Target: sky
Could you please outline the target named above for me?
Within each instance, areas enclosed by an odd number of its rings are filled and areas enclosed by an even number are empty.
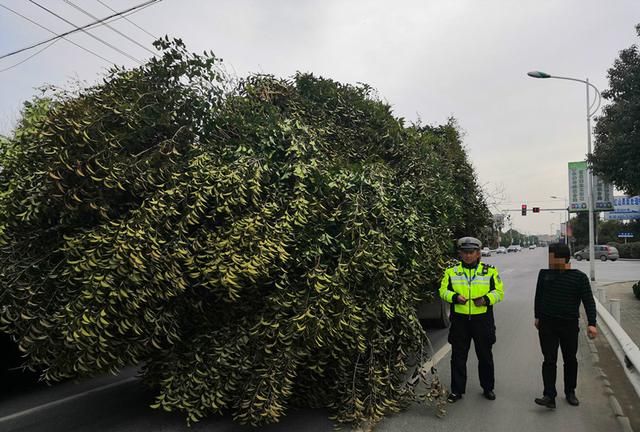
[[[608,88],[607,73],[621,50],[639,42],[634,26],[640,22],[640,0],[393,0],[319,0],[162,0],[128,17],[134,24],[121,19],[110,25],[139,43],[135,44],[105,26],[91,33],[142,62],[152,55],[139,45],[152,50],[153,35],[181,38],[192,52],[213,51],[240,78],[252,73],[267,73],[286,78],[300,70],[347,83],[364,82],[377,89],[379,96],[391,105],[396,116],[429,124],[439,124],[454,116],[464,132],[464,143],[478,179],[493,206],[492,212],[517,209],[524,203],[542,208],[540,214],[510,212],[513,229],[530,234],[550,234],[567,218],[565,212],[546,210],[566,207],[563,198],[568,197],[567,162],[583,160],[587,151],[586,93],[584,84],[563,80],[530,78],[525,73],[535,70],[589,81],[602,91]],[[38,94],[38,87],[47,84],[66,86],[76,78],[90,85],[98,81],[112,62],[132,68],[138,64],[132,59],[80,32],[67,38],[98,55],[91,54],[62,39],[22,64],[9,68],[35,53],[35,49],[0,60],[0,134],[9,134],[17,119],[23,102]],[[78,26],[94,21],[71,5],[75,5],[100,18],[113,14],[104,4],[119,12],[146,0],[0,0],[0,55],[46,40],[52,34],[1,6],[8,7],[58,34],[71,30],[73,26],[39,8],[38,3]]]

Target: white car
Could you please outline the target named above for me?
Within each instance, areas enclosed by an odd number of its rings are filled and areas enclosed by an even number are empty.
[[[537,246],[534,244],[533,244],[529,246],[529,249],[532,250],[536,249]]]
[[[502,246],[501,246],[496,249],[496,254],[506,254],[507,252],[506,248]]]
[[[511,245],[507,248],[507,252],[517,252],[521,250],[517,245]]]
[[[481,251],[481,256],[491,256],[491,250],[487,247],[483,247]]]

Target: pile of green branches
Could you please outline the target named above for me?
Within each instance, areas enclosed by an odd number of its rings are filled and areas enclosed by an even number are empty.
[[[290,79],[258,75],[236,81],[225,75],[213,54],[190,54],[180,41],[157,40],[161,54],[136,70],[112,69],[99,85],[72,91],[57,90],[27,103],[15,132],[0,146],[0,330],[12,334],[25,354],[25,363],[51,381],[120,370],[127,365],[142,364],[144,380],[157,389],[156,407],[183,411],[191,422],[217,412],[230,412],[240,423],[261,424],[278,421],[292,404],[329,408],[340,423],[378,422],[385,414],[398,411],[415,396],[405,385],[409,354],[423,350],[427,339],[415,315],[416,302],[432,291],[451,252],[451,237],[473,233],[488,223],[488,213],[454,122],[439,126],[407,125],[365,85],[347,85],[301,73]]]

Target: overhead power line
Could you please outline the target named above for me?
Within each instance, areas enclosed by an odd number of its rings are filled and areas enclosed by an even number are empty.
[[[136,58],[124,51],[110,43],[90,33],[85,29],[79,27],[72,22],[68,20],[44,6],[43,6],[34,0],[28,0],[28,1],[63,21],[71,25],[82,32],[105,45],[109,47],[128,58],[142,65],[142,62]]]
[[[59,35],[54,31],[46,27],[24,15],[0,3],[0,7],[1,7],[15,14],[37,26],[59,37],[60,38],[52,38],[51,40],[52,42],[47,45],[42,49],[38,51],[24,60],[12,66],[2,70],[1,72],[12,68],[32,58],[43,51],[47,48],[51,46],[56,42],[62,39],[95,56],[105,61],[110,64],[114,64],[114,62],[87,48],[86,48],[67,38],[62,35]]]
[[[24,63],[47,49],[56,43],[60,41],[60,39],[58,39],[51,42],[33,54],[24,59],[19,62],[14,64],[11,66],[1,69],[0,68],[0,73],[7,71],[16,67]]]
[[[124,19],[145,33],[154,39],[154,40],[159,38],[158,37],[154,35],[131,20],[123,16]],[[113,12],[117,12],[116,10],[112,8],[107,4],[100,0],[95,0],[99,3]]]
[[[104,27],[105,26],[120,35],[148,52],[154,57],[156,53],[120,31],[106,23],[104,23]],[[98,18],[79,6],[78,6],[69,0],[65,0],[66,3],[90,17],[97,20]]]
[[[102,19],[77,28],[61,34],[59,34],[54,37],[32,45],[14,51],[0,56],[0,59],[6,58],[17,54],[37,47],[48,43],[56,39],[63,38],[63,37],[95,26],[110,20],[115,17],[122,16],[149,6],[154,3],[161,1],[162,0],[148,0],[148,1],[123,11],[111,15]]]

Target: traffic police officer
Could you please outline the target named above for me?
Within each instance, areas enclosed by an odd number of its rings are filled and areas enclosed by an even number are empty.
[[[466,364],[471,342],[473,340],[478,361],[479,377],[484,396],[490,400],[495,400],[494,385],[494,366],[491,346],[496,342],[493,306],[504,298],[503,284],[496,268],[480,261],[481,241],[473,237],[462,237],[457,242],[461,262],[445,270],[439,292],[441,298],[451,304],[451,324],[448,340],[452,347],[451,364],[451,392],[448,397],[448,402],[453,403],[462,398],[466,388],[467,372]]]

